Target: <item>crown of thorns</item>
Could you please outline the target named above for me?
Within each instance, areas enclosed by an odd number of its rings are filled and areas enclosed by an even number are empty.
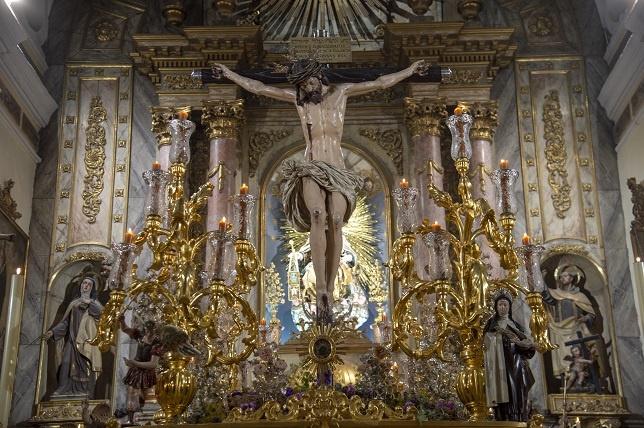
[[[307,57],[305,58],[298,57],[291,51],[287,52],[284,56],[291,64],[287,66],[279,64],[275,64],[275,71],[279,72],[283,72],[287,74],[287,80],[292,84],[296,85],[305,81],[311,77],[319,76],[322,72],[323,67],[319,60],[320,54],[320,50],[316,50]]]

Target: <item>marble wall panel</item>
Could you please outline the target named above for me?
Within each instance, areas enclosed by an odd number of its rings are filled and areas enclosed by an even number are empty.
[[[107,253],[112,242],[120,242],[126,230],[129,171],[132,125],[132,68],[107,65],[67,66],[60,121],[58,189],[59,197],[55,212],[56,231],[52,247],[52,266],[57,266],[78,246],[95,246]],[[92,206],[86,194],[93,191],[99,204]]]

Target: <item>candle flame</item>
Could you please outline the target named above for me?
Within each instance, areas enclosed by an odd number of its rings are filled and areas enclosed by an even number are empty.
[[[20,275],[21,273],[21,268],[17,268],[16,271],[16,275]]]
[[[637,263],[641,262],[641,261],[640,257],[636,257],[636,262],[639,262]]]
[[[222,217],[222,220],[221,221],[225,223],[226,221],[226,217]]]

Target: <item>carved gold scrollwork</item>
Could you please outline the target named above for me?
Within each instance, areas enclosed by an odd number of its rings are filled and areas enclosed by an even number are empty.
[[[444,85],[473,84],[478,84],[483,76],[483,70],[459,69],[453,69],[452,74],[449,81],[443,82]]]
[[[193,79],[191,75],[185,74],[175,74],[173,75],[164,75],[163,79],[166,84],[168,89],[174,90],[179,89],[201,89],[202,85],[200,81]]]
[[[528,27],[532,33],[536,35],[541,37],[546,36],[552,33],[555,27],[554,21],[552,17],[547,15],[535,15],[530,18],[528,23]]]
[[[446,105],[446,98],[440,98],[431,99],[425,98],[421,99],[409,98],[405,98],[405,123],[409,129],[412,137],[416,137],[428,135],[441,136],[441,124],[447,116]]]
[[[113,40],[118,34],[118,26],[112,22],[108,20],[104,20],[95,25],[94,32],[94,36],[98,41],[103,42],[107,42]]]
[[[275,143],[288,136],[292,133],[286,130],[277,130],[279,131],[263,132],[260,131],[251,133],[249,140],[249,173],[250,177],[254,177],[258,166],[262,156],[264,154],[273,147]]]
[[[379,421],[384,419],[401,420],[417,420],[419,411],[413,406],[408,407],[405,413],[400,406],[394,409],[389,407],[380,400],[371,400],[366,406],[356,394],[349,399],[343,392],[335,391],[328,387],[315,387],[299,396],[293,395],[287,401],[282,410],[280,404],[275,401],[269,401],[257,410],[253,412],[244,412],[239,407],[232,410],[225,422],[245,421],[256,421],[262,419],[281,422],[303,420],[315,422],[313,426],[326,427],[338,426],[338,422],[342,420],[367,421]]]
[[[376,129],[362,128],[359,131],[360,135],[365,136],[371,140],[376,142],[380,147],[384,149],[392,160],[396,168],[399,175],[403,175],[403,156],[402,137],[398,129],[392,129],[381,131]]]
[[[208,138],[211,140],[217,138],[228,138],[234,140],[239,141],[240,132],[245,122],[243,100],[236,100],[232,101],[207,101],[203,103],[202,123],[207,125]]]
[[[558,217],[562,219],[566,217],[566,211],[571,208],[570,186],[567,180],[568,173],[565,168],[567,157],[564,141],[564,137],[563,133],[564,127],[558,91],[552,89],[546,98],[543,108],[544,135],[546,142],[546,146],[545,153],[547,161],[547,166],[549,173],[548,178],[548,182],[554,192],[551,197]]]
[[[102,201],[99,197],[104,188],[104,166],[106,157],[105,152],[106,139],[105,138],[105,128],[100,124],[106,120],[107,113],[101,102],[101,96],[96,96],[92,100],[86,133],[85,155],[84,159],[86,171],[87,172],[84,178],[84,189],[82,193],[83,203],[82,212],[88,219],[88,223],[92,224],[96,222],[96,217],[100,210],[100,206]]]

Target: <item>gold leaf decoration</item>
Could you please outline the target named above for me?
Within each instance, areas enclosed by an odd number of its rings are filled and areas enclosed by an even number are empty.
[[[107,113],[101,102],[101,96],[93,97],[86,132],[86,136],[85,155],[84,160],[87,173],[84,178],[84,189],[82,193],[83,203],[82,212],[88,219],[88,223],[92,224],[96,222],[96,217],[100,210],[100,206],[102,201],[99,197],[104,188],[104,180],[103,182],[105,159],[106,159],[105,150],[106,141],[105,137],[106,133],[105,128],[100,124],[106,121]]]
[[[384,149],[392,160],[396,168],[399,175],[403,175],[403,154],[402,139],[400,131],[397,129],[390,129],[382,131],[377,129],[361,128],[359,131],[360,135],[365,136],[373,141],[377,142],[380,147]]]
[[[559,98],[559,93],[555,90],[551,90],[547,96],[543,108],[544,135],[546,142],[546,146],[545,153],[547,161],[548,177],[548,182],[554,192],[551,196],[558,217],[562,219],[566,217],[566,212],[571,206],[571,201],[570,194],[571,188],[567,180],[568,173],[565,167],[567,157],[563,132],[564,126]]]
[[[258,166],[262,156],[264,154],[275,145],[275,143],[292,134],[287,130],[277,130],[279,131],[263,132],[260,131],[251,133],[249,140],[249,176],[254,177]]]

